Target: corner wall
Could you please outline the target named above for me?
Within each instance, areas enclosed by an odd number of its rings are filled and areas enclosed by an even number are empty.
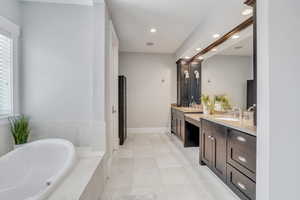
[[[129,53],[121,52],[120,55],[119,74],[127,76],[127,98],[128,102],[127,107],[128,115],[128,124],[129,132],[145,132],[166,131],[170,126],[170,107],[171,103],[176,103],[176,65],[172,54],[159,54]]]
[[[299,89],[300,81],[299,76],[300,72],[299,63],[300,29],[299,22],[300,12],[299,14],[300,1],[289,0],[281,1],[265,0],[263,1],[257,1],[258,33],[258,90],[258,131],[257,136],[258,140],[257,147],[257,200],[268,200],[299,199],[300,159],[299,155],[300,149],[299,119],[300,107],[300,96]]]

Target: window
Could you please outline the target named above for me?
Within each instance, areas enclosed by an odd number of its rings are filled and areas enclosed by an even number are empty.
[[[13,39],[5,35],[0,33],[0,116],[5,116],[9,115],[13,113],[13,86],[12,82],[13,68]]]

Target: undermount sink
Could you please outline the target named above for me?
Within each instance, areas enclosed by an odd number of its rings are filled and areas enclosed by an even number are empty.
[[[230,121],[238,122],[240,120],[236,118],[226,117],[222,117],[218,118],[215,118],[219,120]]]

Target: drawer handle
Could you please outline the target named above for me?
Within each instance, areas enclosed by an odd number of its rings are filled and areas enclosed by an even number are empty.
[[[238,159],[242,162],[246,163],[247,162],[246,158],[242,157],[243,156],[238,156]]]
[[[244,137],[239,136],[238,135],[237,140],[241,142],[246,142],[246,139]]]
[[[243,184],[239,182],[237,184],[239,187],[240,188],[243,190],[246,190],[247,189],[244,184]]]

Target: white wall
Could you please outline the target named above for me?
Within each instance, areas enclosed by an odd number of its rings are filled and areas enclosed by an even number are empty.
[[[247,97],[247,80],[253,79],[253,74],[252,57],[248,56],[234,56],[216,55],[209,58],[202,63],[202,94],[215,95],[219,95],[226,94],[229,98],[232,106],[237,106],[241,108],[246,109]]]
[[[22,3],[23,43],[23,57],[22,104],[23,112],[31,117],[32,121],[32,139],[52,137],[58,137],[65,138],[71,141],[76,145],[85,146],[92,146],[97,148],[104,149],[105,139],[104,104],[104,11],[104,5],[97,5],[96,7],[88,6],[28,2]]]
[[[5,18],[14,23],[20,26],[20,8],[19,1],[17,0],[1,0],[0,3],[0,16]],[[12,149],[13,141],[9,129],[9,127],[7,119],[0,119],[0,156],[6,153]]]
[[[0,3],[0,16],[4,17],[14,23],[18,25],[20,25],[20,5],[19,0],[1,0]]]
[[[128,128],[165,128],[170,126],[170,103],[176,103],[176,66],[173,55],[169,54],[153,54],[131,53],[121,53],[120,56],[119,74],[127,76],[128,111]]]
[[[300,175],[299,171],[300,163],[300,159],[299,155],[300,149],[299,119],[300,107],[300,96],[299,89],[300,81],[299,76],[300,72],[299,63],[300,30],[299,21],[300,15],[299,11],[300,5],[299,1],[290,0],[280,1],[266,0],[264,1],[257,1],[258,13],[258,116],[258,146],[257,153],[258,157],[257,174],[257,200],[271,200],[294,199],[299,199],[299,185]]]

